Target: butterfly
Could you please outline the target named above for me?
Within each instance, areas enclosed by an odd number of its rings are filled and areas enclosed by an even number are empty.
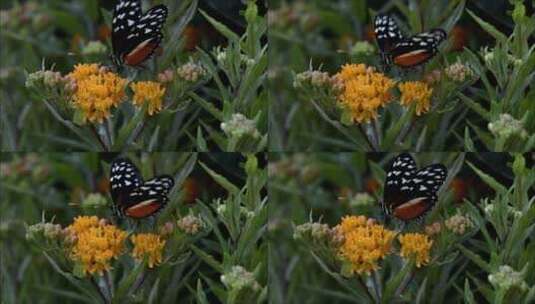
[[[144,181],[137,167],[129,160],[125,158],[120,158],[112,161],[110,172],[110,190],[115,210],[119,216],[125,215],[132,218],[138,219],[147,217],[153,215],[165,206],[168,201],[167,196],[174,185],[174,181],[172,177],[167,175],[163,175]]]
[[[431,59],[438,51],[438,46],[446,39],[447,35],[445,31],[441,29],[435,29],[417,34],[408,38],[403,36],[396,22],[391,16],[380,14],[374,18],[374,29],[382,60],[385,66],[389,66],[393,64],[403,68],[408,68],[422,64]]]
[[[124,64],[131,66],[138,66],[151,57],[154,52],[158,49],[163,37],[161,31],[166,19],[168,12],[166,5],[158,5],[153,7],[144,14],[142,13],[140,0],[119,0],[115,6],[113,13],[111,38],[113,51],[112,59],[117,66],[121,66]]]
[[[433,164],[418,170],[415,162],[409,153],[403,153],[394,158],[387,173],[384,185],[384,192],[382,206],[386,215],[393,216],[405,222],[415,219],[422,218],[424,214],[434,206],[438,198],[437,192],[444,182],[447,175],[447,168],[441,164]]]

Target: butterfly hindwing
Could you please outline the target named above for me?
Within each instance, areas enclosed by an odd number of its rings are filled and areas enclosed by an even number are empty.
[[[440,188],[446,179],[447,171],[446,167],[441,164],[434,164],[416,171],[416,165],[412,157],[409,154],[405,153],[398,156],[393,160],[385,181],[383,203],[383,207],[387,215],[392,215],[397,218],[406,221],[413,220],[421,217],[434,206],[437,200],[437,193]]]
[[[140,1],[124,0],[119,0],[114,11],[112,27],[112,44],[114,56],[119,64],[125,63],[132,66],[137,66],[152,56],[154,52],[159,46],[163,38],[162,29],[168,14],[167,6],[163,5],[157,5],[142,15]]]
[[[167,196],[174,185],[174,181],[172,177],[167,175],[158,176],[148,180],[144,181],[135,165],[127,159],[120,158],[112,162],[110,173],[110,185],[114,211],[120,216],[125,215],[134,218],[144,218],[153,215],[158,211],[165,206],[168,201]]]
[[[433,29],[433,30],[415,35],[409,38],[403,40],[396,44],[396,45],[390,52],[393,63],[401,67],[406,68],[422,64],[435,56],[438,51],[438,45],[445,40],[447,35],[445,31],[441,29]]]
[[[161,209],[167,204],[168,200],[167,196],[174,185],[174,181],[172,177],[165,175],[156,177],[145,182],[138,188],[130,193],[128,206],[124,207],[124,213],[129,216],[135,218],[142,218],[153,215]]]
[[[374,18],[374,30],[376,38],[380,51],[383,64],[388,68],[392,63],[403,68],[410,68],[424,63],[437,54],[439,44],[445,40],[447,35],[445,31],[441,29],[433,29],[429,31],[420,33],[408,38],[403,36],[396,22],[391,16],[380,14]]]

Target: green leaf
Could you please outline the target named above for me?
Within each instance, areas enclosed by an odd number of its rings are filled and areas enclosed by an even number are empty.
[[[129,271],[127,275],[121,280],[112,300],[112,303],[123,303],[128,296],[129,298],[131,291],[132,293],[133,284],[138,280],[140,275],[145,275],[147,274],[142,272],[145,268],[145,262],[140,262],[142,263],[137,263],[133,269]],[[136,291],[138,290],[133,290]]]
[[[457,246],[466,257],[472,261],[481,268],[487,272],[490,273],[492,272],[492,268],[491,265],[484,261],[482,257],[479,255],[473,252],[462,245],[458,244]]]
[[[204,11],[199,9],[200,12],[215,29],[228,39],[233,42],[237,43],[240,41],[240,37],[231,30],[225,25],[224,24],[219,22],[211,17],[205,12]]]
[[[491,24],[481,19],[474,14],[471,10],[467,9],[468,12],[475,21],[488,33],[500,42],[504,44],[507,43],[507,39],[506,35],[505,35],[499,31]]]
[[[465,138],[464,136],[465,142],[465,151],[468,152],[474,152],[476,151],[475,146],[472,140],[470,135],[469,128],[467,127],[465,127]]]
[[[205,293],[204,294],[204,289],[202,283],[200,279],[198,279],[197,284],[197,290],[196,294],[197,298],[197,302],[201,304],[210,304]]]
[[[402,269],[395,274],[393,278],[389,279],[386,284],[381,300],[382,303],[390,303],[396,296],[397,291],[402,287],[401,284],[404,284],[407,277],[413,269],[415,264],[414,259],[411,259],[403,265]]]
[[[49,256],[46,252],[42,253],[52,266],[55,271],[56,271],[69,281],[69,282],[90,298],[95,302],[99,302],[100,298],[97,294],[96,292],[92,292],[92,288],[88,288],[87,284],[83,284],[85,283],[79,279],[78,279],[71,274],[62,270],[59,265],[55,262],[53,258]]]
[[[202,152],[208,152],[207,142],[206,141],[203,136],[202,132],[202,128],[199,126],[198,125],[197,132],[197,151]]]
[[[498,193],[507,193],[507,189],[492,177],[492,176],[485,173],[480,170],[472,164],[473,163],[468,162],[469,165],[481,179]]]
[[[189,246],[192,250],[198,257],[215,270],[220,273],[224,273],[224,269],[223,265],[216,260],[213,256],[207,253],[194,245]]]
[[[123,126],[120,130],[116,140],[112,148],[113,151],[119,151],[123,150],[129,146],[134,140],[137,133],[141,132],[141,128],[144,123],[144,119],[146,115],[147,107],[148,105],[145,103],[141,109],[136,108],[136,112],[133,118],[129,119],[127,124]]]
[[[200,162],[200,164],[203,168],[216,182],[230,193],[235,195],[239,193],[240,192],[239,188],[226,179],[224,176],[217,173],[212,170],[205,165],[204,163]]]
[[[464,303],[472,304],[476,304],[476,302],[473,293],[472,293],[468,279],[465,279],[464,296]]]

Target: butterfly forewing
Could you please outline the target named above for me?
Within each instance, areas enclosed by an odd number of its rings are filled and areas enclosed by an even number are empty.
[[[374,29],[375,35],[380,51],[382,59],[384,64],[387,65],[391,64],[391,58],[390,53],[392,49],[396,46],[396,44],[403,40],[404,38],[396,22],[391,16],[380,14],[375,17],[374,22]]]
[[[140,175],[139,170],[130,161],[126,159],[121,158],[114,161],[111,166],[110,171],[110,183],[111,193],[112,199],[120,205],[124,203],[124,199],[126,199],[131,191],[138,188],[142,183],[142,179]]]
[[[392,160],[389,170],[388,170],[385,182],[383,200],[385,211],[389,214],[392,209],[408,200],[411,196],[410,189],[407,187],[410,180],[416,172],[416,164],[413,158],[408,153],[403,153]]]
[[[380,14],[375,17],[374,22],[374,29],[376,38],[379,46],[382,52],[388,52],[399,42],[404,39],[398,26],[394,19],[390,16]]]

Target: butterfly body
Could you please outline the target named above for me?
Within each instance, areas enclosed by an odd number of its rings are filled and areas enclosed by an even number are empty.
[[[387,67],[393,64],[402,68],[410,68],[425,63],[437,54],[439,45],[446,39],[447,35],[445,31],[441,29],[433,29],[429,31],[417,34],[410,37],[404,37],[394,19],[387,15],[380,14],[375,17],[374,24],[376,39],[380,50],[383,63]]]
[[[119,66],[124,64],[132,66],[138,66],[151,57],[160,46],[163,36],[161,32],[168,13],[167,7],[163,5],[158,5],[153,7],[144,14],[142,13],[140,0],[119,0],[116,5],[113,12],[112,27],[112,45],[114,62]]]
[[[392,162],[385,181],[383,203],[383,209],[386,215],[394,217],[403,221],[409,221],[420,218],[434,206],[438,198],[437,192],[444,182],[447,175],[447,168],[441,164],[434,164],[417,170],[415,161],[409,154],[403,153],[395,158]]]
[[[167,196],[174,183],[172,176],[164,175],[158,176],[144,182],[138,170],[128,159],[121,158],[114,161],[111,166],[110,175],[110,182],[111,194],[114,204],[116,210],[119,215],[125,215],[132,218],[139,219],[153,215],[165,206],[169,200]]]

